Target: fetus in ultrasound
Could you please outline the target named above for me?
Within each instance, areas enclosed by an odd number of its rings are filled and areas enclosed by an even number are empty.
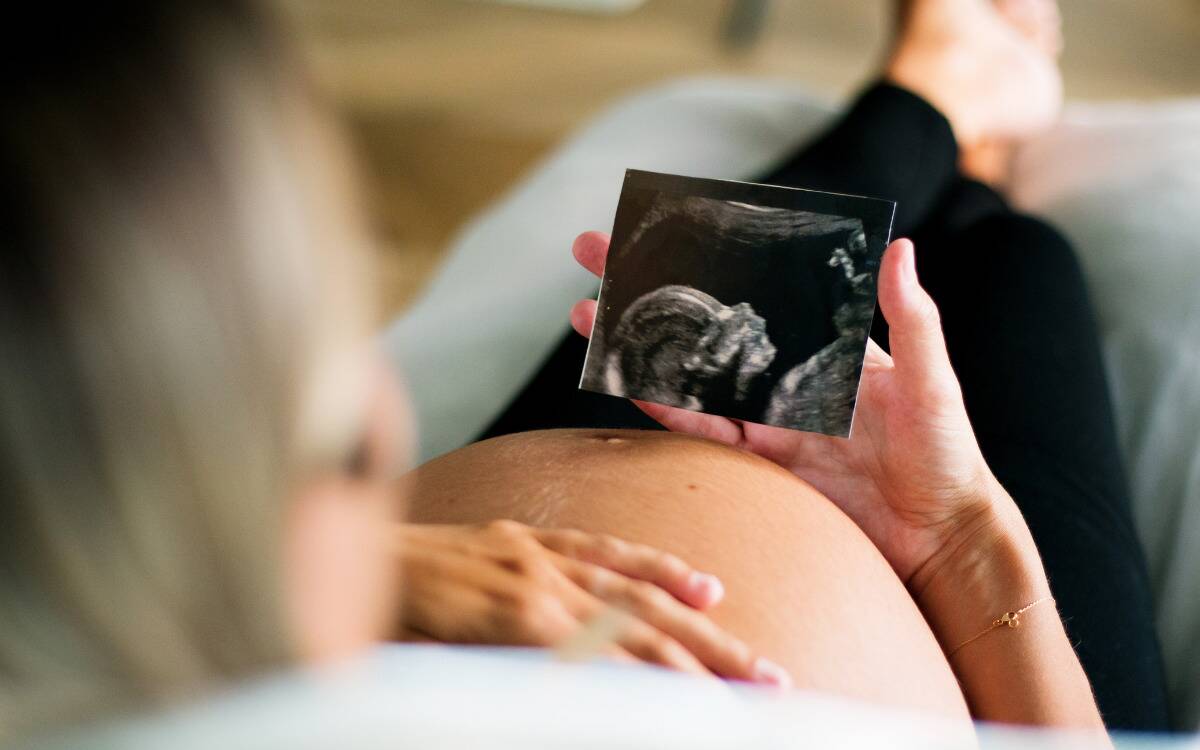
[[[579,388],[589,392],[673,406],[738,420],[844,437],[850,433],[866,342],[874,314],[876,278],[896,207],[889,201],[816,191],[628,170],[622,187]],[[589,398],[587,408],[605,409]]]
[[[711,295],[688,286],[668,285],[642,295],[625,310],[611,339],[612,345],[607,354],[605,381],[611,392],[636,394],[637,398],[699,410],[712,403],[738,402],[747,398],[754,380],[767,369],[775,357],[776,349],[767,336],[766,323],[746,302],[726,306]]]

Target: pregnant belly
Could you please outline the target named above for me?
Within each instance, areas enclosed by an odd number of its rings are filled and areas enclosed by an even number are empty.
[[[610,534],[678,554],[694,566],[722,577],[727,597],[711,614],[716,621],[789,669],[800,686],[888,704],[965,717],[966,706],[941,650],[912,599],[875,547],[843,513],[815,489],[773,463],[727,446],[671,433],[613,430],[556,430],[516,434],[475,444],[425,464],[412,474],[410,520],[428,523],[476,523],[507,517],[535,526],[571,528]]]

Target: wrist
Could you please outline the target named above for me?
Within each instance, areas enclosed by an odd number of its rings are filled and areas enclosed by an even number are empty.
[[[973,513],[963,520],[947,538],[945,544],[909,580],[910,592],[940,641],[947,650],[972,635],[1003,612],[1013,610],[1049,595],[1049,587],[1038,552],[1022,516],[1010,497],[994,479],[976,503]]]

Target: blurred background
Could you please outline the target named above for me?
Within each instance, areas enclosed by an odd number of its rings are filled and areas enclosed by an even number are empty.
[[[706,74],[745,75],[792,81],[831,99],[848,94],[874,71],[886,47],[892,0],[346,0],[285,0],[324,90],[346,119],[367,181],[373,217],[383,244],[383,296],[388,316],[399,312],[419,291],[459,226],[500,195],[561,140],[620,97],[675,77]],[[1063,62],[1068,99],[1109,100],[1200,96],[1200,0],[1060,0],[1065,22],[1066,48]]]

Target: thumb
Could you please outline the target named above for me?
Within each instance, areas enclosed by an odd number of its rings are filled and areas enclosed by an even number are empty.
[[[954,379],[943,336],[940,317],[935,303],[918,282],[915,266],[915,249],[911,240],[902,239],[892,242],[885,251],[879,277],[879,303],[890,330],[889,335],[891,354],[897,371],[904,381],[915,385],[944,383],[946,377]]]

